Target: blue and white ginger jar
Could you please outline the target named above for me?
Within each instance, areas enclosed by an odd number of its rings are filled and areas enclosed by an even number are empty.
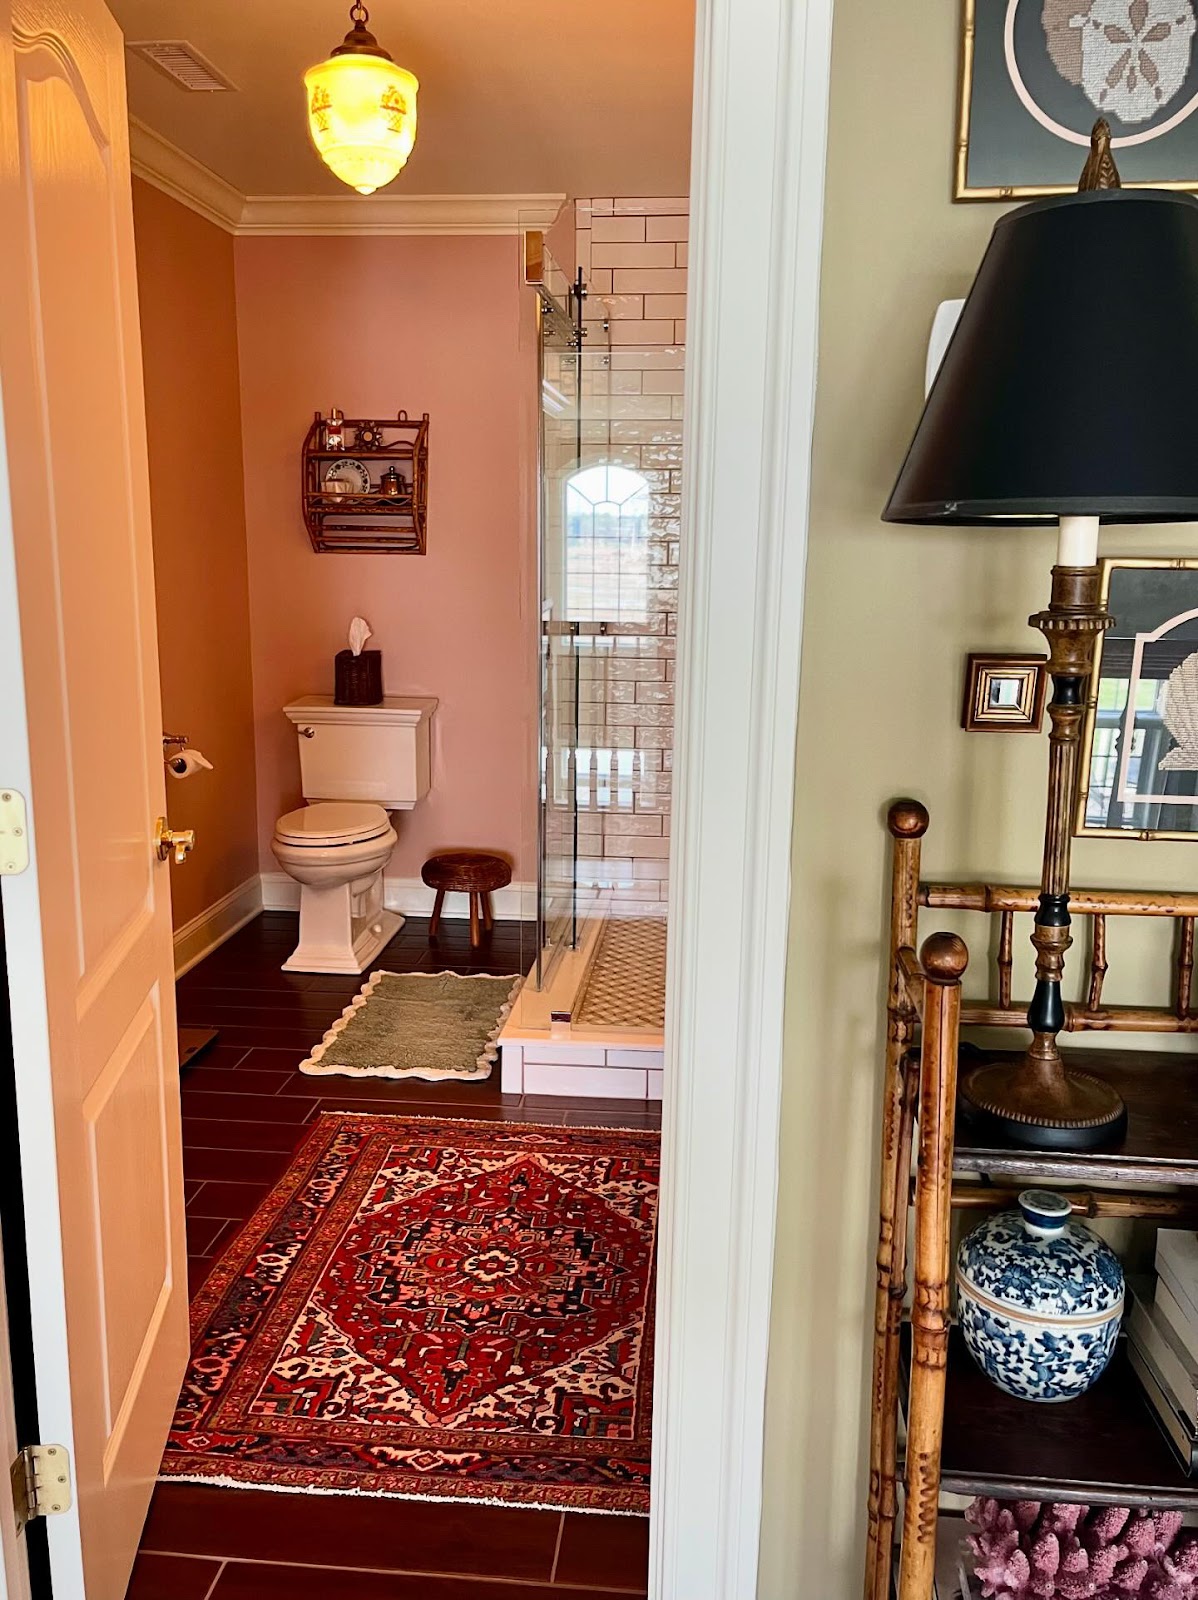
[[[1086,1391],[1104,1371],[1113,1352],[1124,1304],[1124,1278],[1120,1263],[1108,1246],[1086,1227],[1070,1220],[1070,1206],[1062,1196],[1031,1188],[1018,1195],[1019,1211],[1008,1211],[987,1219],[961,1241],[957,1256],[958,1318],[968,1349],[984,1373],[1002,1390],[1020,1399],[1051,1402],[1067,1400]]]

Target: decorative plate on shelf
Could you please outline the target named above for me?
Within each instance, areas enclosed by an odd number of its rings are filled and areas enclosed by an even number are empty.
[[[361,461],[351,458],[339,458],[331,463],[326,471],[324,480],[327,491],[333,493],[342,493],[365,494],[371,492],[371,482],[368,469]]]

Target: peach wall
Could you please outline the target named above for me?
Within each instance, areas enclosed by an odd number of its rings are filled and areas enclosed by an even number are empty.
[[[300,802],[297,743],[281,707],[296,695],[332,691],[333,657],[355,612],[372,622],[388,692],[435,695],[432,793],[415,811],[401,815],[389,877],[417,880],[422,861],[436,849],[457,845],[498,849],[512,856],[517,881],[535,878],[535,795],[532,786],[536,676],[531,528],[522,477],[533,448],[528,414],[536,402],[535,351],[522,332],[518,245],[514,238],[279,238],[241,238],[235,245],[253,650],[260,860],[263,872],[279,871],[268,846],[277,816]],[[313,553],[299,510],[299,453],[312,414],[336,405],[350,415],[430,412],[428,551],[424,557]]]
[[[206,910],[257,872],[254,739],[233,242],[230,236],[148,184],[133,181],[164,729],[188,733],[215,768],[183,781],[166,780],[170,825],[197,830],[197,847],[185,866],[171,868],[173,915],[176,928]]]

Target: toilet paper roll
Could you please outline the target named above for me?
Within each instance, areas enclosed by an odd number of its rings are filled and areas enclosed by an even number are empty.
[[[198,750],[187,747],[166,760],[167,769],[174,778],[182,779],[204,770],[212,770],[212,763]]]

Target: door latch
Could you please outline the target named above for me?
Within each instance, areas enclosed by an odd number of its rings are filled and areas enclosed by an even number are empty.
[[[11,1465],[10,1473],[17,1532],[32,1520],[64,1513],[71,1508],[70,1454],[64,1446],[36,1444],[23,1448]]]
[[[183,864],[195,844],[195,833],[194,829],[170,830],[166,817],[159,817],[156,821],[154,839],[157,855],[160,860],[167,861],[173,852],[175,864]]]

